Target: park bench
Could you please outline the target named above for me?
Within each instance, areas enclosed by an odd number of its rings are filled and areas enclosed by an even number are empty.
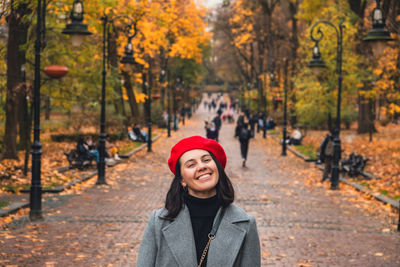
[[[70,150],[68,153],[64,153],[66,156],[69,163],[69,168],[77,168],[80,170],[91,166],[94,158],[92,156],[88,155],[83,155],[79,153],[77,149],[72,149],[74,150]]]
[[[352,152],[346,160],[341,161],[341,165],[343,169],[344,170],[348,173],[350,177],[354,177],[359,175],[363,175],[363,170],[368,160],[369,159],[365,157],[356,153]]]

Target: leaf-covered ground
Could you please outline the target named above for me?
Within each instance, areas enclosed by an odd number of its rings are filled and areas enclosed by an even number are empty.
[[[342,156],[343,159],[347,158],[351,152],[363,155],[369,159],[364,171],[382,179],[375,179],[367,180],[359,178],[352,178],[359,183],[377,192],[387,195],[392,198],[400,200],[400,125],[396,124],[389,124],[385,127],[377,125],[378,132],[373,134],[371,143],[369,134],[356,134],[356,127],[349,130],[342,130],[340,135],[343,153]],[[327,132],[322,131],[308,131],[303,141],[304,145],[314,147],[316,151]]]
[[[96,168],[96,164],[94,160],[91,166],[83,170],[73,169],[65,171],[59,171],[60,167],[65,167],[69,165],[65,153],[76,147],[76,143],[64,142],[50,142],[49,133],[44,133],[42,144],[41,179],[43,189],[65,185],[72,181],[79,180],[81,176],[94,171]],[[27,176],[23,175],[25,152],[20,151],[18,160],[3,159],[0,163],[0,193],[4,193],[11,190],[17,192],[25,188],[29,188],[31,183],[31,176],[30,172],[31,168],[31,156],[29,159],[29,164]],[[127,153],[143,143],[133,142],[126,138],[125,139],[112,142],[119,148],[119,154],[122,155]]]

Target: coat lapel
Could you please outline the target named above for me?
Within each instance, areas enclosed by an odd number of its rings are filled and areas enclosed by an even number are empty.
[[[241,247],[246,234],[245,230],[235,225],[235,223],[240,222],[249,221],[249,217],[232,213],[232,211],[229,207],[225,212],[224,216],[218,229],[215,239],[211,241],[210,249],[209,250],[207,260],[207,266],[220,266],[229,267],[233,266]]]
[[[163,234],[166,241],[175,259],[180,266],[184,267],[197,266],[196,261],[196,252],[193,233],[189,212],[187,207],[185,207],[174,220],[174,221],[162,229]]]

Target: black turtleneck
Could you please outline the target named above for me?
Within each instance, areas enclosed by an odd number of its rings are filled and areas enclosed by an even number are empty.
[[[218,210],[220,206],[216,195],[210,198],[203,199],[199,198],[186,194],[184,198],[186,204],[189,210],[193,231],[194,235],[197,257],[197,262],[199,262],[204,249],[208,241],[208,235],[212,229],[213,221]],[[202,265],[203,266],[207,266],[207,256]]]

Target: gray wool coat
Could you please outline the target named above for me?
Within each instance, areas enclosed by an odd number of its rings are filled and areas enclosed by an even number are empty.
[[[140,245],[137,267],[195,267],[198,265],[196,256],[196,252],[193,232],[188,208],[185,206],[174,220],[163,217],[168,212],[165,208],[154,210],[151,214]],[[255,218],[236,205],[230,204],[226,209],[215,238],[211,243],[208,253],[207,262],[207,267],[259,267],[261,263],[259,238]]]

